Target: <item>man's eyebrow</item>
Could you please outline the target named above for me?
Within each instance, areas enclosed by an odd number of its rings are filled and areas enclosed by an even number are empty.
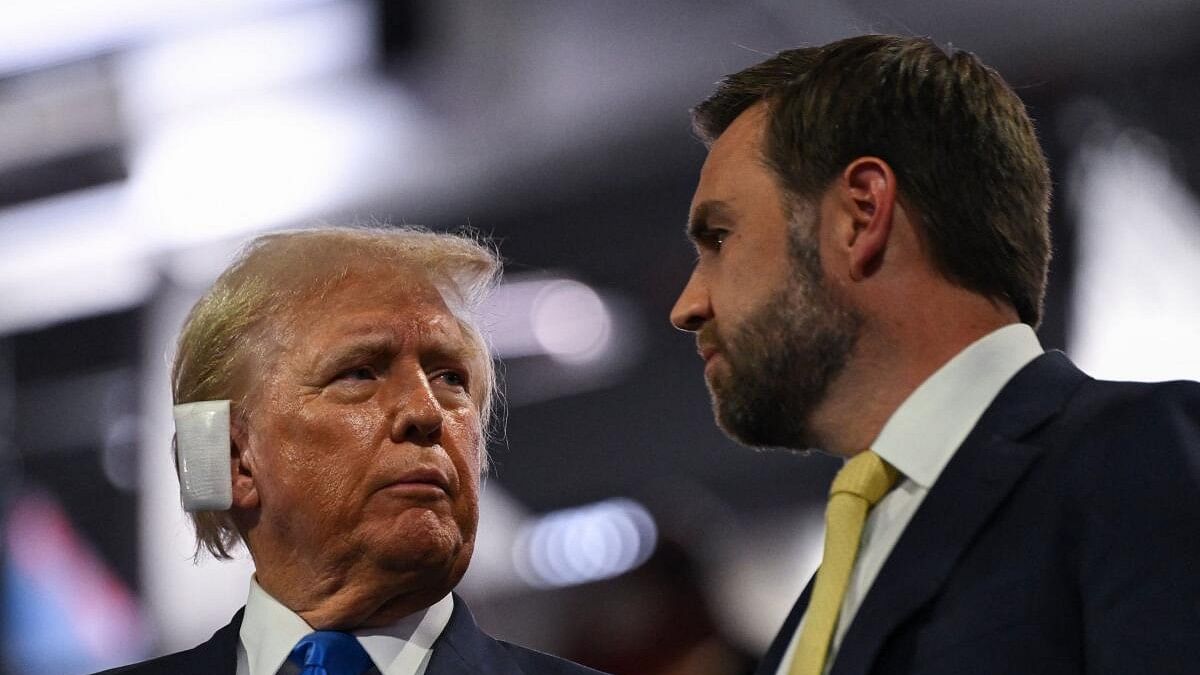
[[[316,359],[318,367],[326,368],[362,360],[372,360],[385,353],[391,348],[391,339],[388,335],[374,334],[367,334],[351,338],[324,351]]]
[[[718,222],[732,220],[732,208],[725,202],[717,200],[711,200],[700,203],[693,211],[689,218],[687,226],[687,237],[695,242],[702,238],[714,221]]]
[[[435,361],[447,361],[464,364],[471,362],[474,357],[478,355],[478,350],[464,340],[435,340],[426,346],[422,353],[425,358]]]

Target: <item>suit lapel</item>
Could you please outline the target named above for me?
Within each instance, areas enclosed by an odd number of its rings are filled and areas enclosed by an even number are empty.
[[[150,662],[146,667],[146,672],[162,673],[172,675],[235,675],[237,667],[237,651],[240,638],[239,634],[244,612],[244,607],[236,613],[230,623],[216,631],[210,639],[188,650]]]
[[[1075,388],[1087,378],[1060,353],[1052,352],[1035,359],[1008,383],[955,454],[911,520],[868,592],[839,648],[832,675],[866,675],[886,639],[904,621],[938,593],[968,545],[1040,454],[1042,449],[1013,440],[1021,438],[1059,411]]]
[[[237,666],[237,651],[240,638],[240,628],[244,614],[244,606],[234,616],[230,623],[216,632],[210,641],[200,646],[208,648],[204,658],[208,660],[207,671],[214,674],[221,673],[235,674]]]
[[[521,675],[523,671],[500,644],[480,629],[462,599],[455,594],[453,612],[446,628],[436,643],[425,675]]]
[[[774,675],[777,671],[797,629],[806,609],[811,596],[815,580],[815,573],[802,592],[767,651],[760,660],[754,675]]]

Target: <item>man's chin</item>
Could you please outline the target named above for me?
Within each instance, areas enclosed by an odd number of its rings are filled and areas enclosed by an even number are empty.
[[[418,508],[411,508],[383,522],[377,522],[360,537],[360,550],[379,561],[381,566],[395,570],[424,567],[437,568],[451,564],[467,546],[463,531],[451,515]]]
[[[382,570],[397,583],[410,592],[419,592],[435,599],[443,596],[454,589],[466,572],[473,554],[473,542],[450,547],[434,546],[419,549],[415,547],[404,551],[392,550],[378,562]]]
[[[371,589],[373,597],[391,598],[392,602],[381,610],[370,623],[362,623],[363,627],[382,626],[435,603],[453,591],[466,572],[473,552],[473,542],[462,543],[454,547],[428,546],[426,542],[417,541],[402,549],[373,549],[371,563],[362,567],[362,573],[355,577],[355,581]]]
[[[738,411],[731,410],[729,406],[724,404],[718,399],[714,399],[713,406],[714,418],[719,429],[727,436],[736,442],[743,445],[756,448],[767,447],[754,423]]]
[[[806,439],[807,434],[797,427],[796,421],[792,419],[770,419],[764,414],[755,412],[750,406],[733,404],[729,400],[713,395],[713,413],[717,426],[727,436],[739,444],[757,449],[767,450],[806,451],[813,446]]]

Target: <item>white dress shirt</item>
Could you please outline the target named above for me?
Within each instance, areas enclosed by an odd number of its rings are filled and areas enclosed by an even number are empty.
[[[871,510],[864,526],[859,552],[851,573],[824,672],[830,671],[842,640],[878,573],[912,517],[945,467],[988,407],[1011,377],[1043,352],[1034,330],[1025,324],[1012,324],[996,330],[973,343],[950,360],[926,380],[896,409],[870,447],[901,474],[903,480]],[[803,625],[801,621],[776,674],[786,675]]]
[[[239,636],[237,675],[275,675],[299,640],[314,630],[304,620],[266,592],[252,579]],[[438,602],[422,611],[407,616],[389,626],[373,629],[357,630],[353,633],[382,675],[423,675],[431,657],[433,644],[448,624],[453,608],[453,597],[448,594]]]

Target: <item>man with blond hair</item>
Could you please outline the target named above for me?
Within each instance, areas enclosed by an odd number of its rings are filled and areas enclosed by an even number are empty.
[[[192,512],[200,548],[226,559],[237,544],[245,544],[256,568],[245,607],[209,640],[193,649],[110,672],[131,674],[324,675],[439,675],[477,673],[585,675],[596,671],[486,636],[476,625],[462,600],[451,592],[466,570],[474,547],[481,473],[485,460],[485,430],[496,384],[491,357],[471,315],[499,275],[499,261],[489,249],[466,237],[383,227],[315,229],[268,234],[254,239],[193,308],[183,327],[173,368],[177,455],[184,506]]]
[[[786,52],[730,76],[693,112],[695,128],[710,148],[690,210],[689,233],[700,255],[671,315],[676,327],[695,332],[718,424],[746,445],[820,450],[848,459],[830,489],[822,566],[793,608],[759,667],[759,675],[1195,674],[1200,655],[1200,384],[1099,382],[1078,371],[1061,352],[1044,353],[1034,332],[1041,318],[1049,255],[1049,172],[1024,105],[998,75],[968,52],[942,49],[927,39],[871,35]]]

